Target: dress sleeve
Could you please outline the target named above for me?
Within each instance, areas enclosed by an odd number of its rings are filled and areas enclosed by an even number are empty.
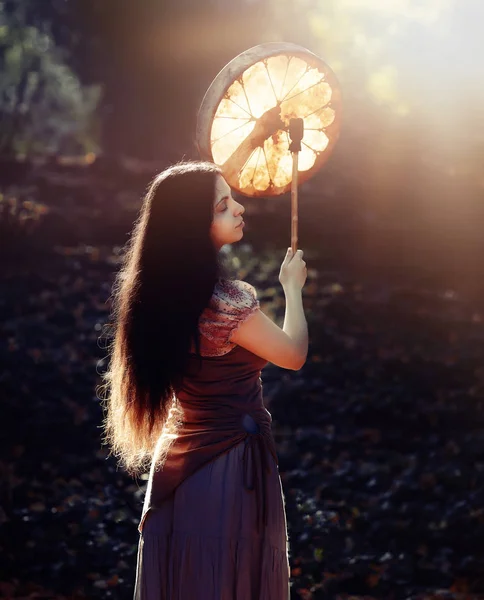
[[[236,344],[230,341],[231,334],[245,321],[261,307],[254,287],[246,282],[239,280],[221,280],[216,285],[208,307],[202,313],[199,323],[201,333],[217,347],[217,354],[222,354],[231,350]]]

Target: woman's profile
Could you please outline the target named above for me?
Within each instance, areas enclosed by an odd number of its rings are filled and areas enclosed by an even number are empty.
[[[149,470],[148,484],[138,527],[140,533],[135,580],[134,600],[287,600],[289,596],[289,551],[285,507],[269,411],[264,407],[261,370],[268,362],[293,371],[302,367],[307,357],[308,335],[301,296],[307,273],[302,251],[287,251],[278,276],[286,298],[285,320],[282,329],[261,311],[255,288],[247,282],[230,279],[220,258],[221,247],[242,240],[244,207],[235,200],[217,165],[205,162],[182,162],[163,171],[151,182],[126,247],[113,289],[111,315],[113,334],[109,347],[109,366],[104,376],[105,390],[104,440],[127,472],[137,476]]]

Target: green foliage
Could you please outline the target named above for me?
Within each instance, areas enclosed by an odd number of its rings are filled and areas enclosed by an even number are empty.
[[[67,65],[65,55],[61,48],[56,46],[51,35],[34,26],[23,23],[22,19],[7,13],[0,2],[0,68],[2,75],[0,79],[0,153],[10,155],[53,154],[81,154],[97,151],[98,126],[94,112],[99,102],[101,90],[100,86],[83,86],[77,77]]]

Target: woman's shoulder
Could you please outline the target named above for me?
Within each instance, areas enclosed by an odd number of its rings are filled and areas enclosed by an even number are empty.
[[[242,307],[248,304],[252,305],[257,298],[257,291],[252,285],[245,281],[236,279],[219,279],[215,286],[211,301],[212,308],[216,308],[221,305],[225,304],[236,307]]]
[[[215,286],[209,305],[203,312],[199,320],[200,330],[203,336],[218,346],[220,353],[225,353],[236,345],[230,341],[231,334],[251,315],[260,307],[255,288],[250,284],[241,280],[219,280]]]

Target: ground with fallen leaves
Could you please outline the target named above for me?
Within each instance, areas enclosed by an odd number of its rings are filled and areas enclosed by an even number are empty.
[[[290,545],[292,598],[304,600],[370,600],[374,599],[465,600],[484,597],[484,304],[456,289],[354,274],[344,268],[328,270],[323,256],[314,250],[305,253],[310,273],[303,295],[311,334],[308,361],[298,373],[267,366],[262,373],[265,402],[272,415],[286,504]],[[124,600],[132,597],[140,514],[146,479],[134,481],[118,470],[100,443],[101,408],[95,390],[105,354],[99,340],[108,315],[110,287],[119,259],[120,245],[94,243],[88,224],[101,220],[113,239],[128,231],[133,212],[123,212],[125,196],[119,191],[112,220],[92,203],[88,210],[71,201],[67,183],[62,201],[39,203],[40,186],[3,190],[11,215],[9,244],[14,251],[1,270],[0,331],[2,426],[0,472],[0,598]],[[282,325],[284,301],[277,274],[286,248],[278,247],[257,251],[243,244],[228,256],[238,276],[256,286],[263,310]],[[36,231],[45,217],[49,225]]]

